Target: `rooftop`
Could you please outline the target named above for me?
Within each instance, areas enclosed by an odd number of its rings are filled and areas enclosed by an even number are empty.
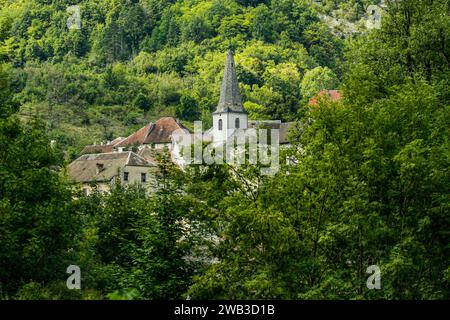
[[[289,143],[289,130],[293,127],[295,126],[296,122],[282,122],[279,120],[249,120],[248,123],[248,128],[259,129],[278,129],[279,131],[279,143],[281,144],[285,144]]]
[[[130,151],[125,152],[115,152],[95,154],[86,154],[73,161],[68,167],[68,173],[70,178],[77,182],[109,182],[113,177],[117,176],[120,169],[126,166],[145,166],[147,167],[156,166],[156,163],[151,162],[136,154]]]
[[[342,97],[342,95],[341,91],[337,90],[322,90],[312,98],[310,99],[309,104],[310,105],[317,105],[320,98],[324,98],[324,97],[328,98],[332,101],[334,102],[339,101]]]
[[[126,147],[132,145],[152,144],[169,143],[171,142],[171,136],[174,131],[179,129],[188,132],[190,131],[172,117],[163,117],[158,120],[154,123],[150,123],[140,129],[126,138],[114,147]]]
[[[115,146],[119,143],[125,139],[121,137],[119,137],[112,141],[105,144],[101,144],[99,145],[95,144],[91,145],[88,145],[84,147],[80,154],[88,154],[101,153],[105,153],[112,152]]]

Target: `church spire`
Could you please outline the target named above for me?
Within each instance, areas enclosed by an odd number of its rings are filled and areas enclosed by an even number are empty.
[[[236,74],[233,53],[230,44],[229,47],[226,60],[224,74],[221,87],[219,103],[215,112],[214,113],[232,112],[243,113],[247,113],[243,106],[239,90],[239,86]]]

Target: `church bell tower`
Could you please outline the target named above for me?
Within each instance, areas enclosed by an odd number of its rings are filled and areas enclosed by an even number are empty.
[[[220,99],[217,107],[213,114],[213,142],[219,142],[226,141],[231,134],[237,129],[247,129],[248,125],[248,113],[244,108],[239,90],[239,86],[236,74],[233,52],[229,47],[226,59],[225,69],[220,92]]]

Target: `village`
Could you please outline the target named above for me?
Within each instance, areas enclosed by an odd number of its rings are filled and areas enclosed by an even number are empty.
[[[254,120],[248,119],[248,114],[243,105],[236,73],[233,51],[229,49],[227,55],[223,78],[220,90],[220,99],[216,109],[212,115],[213,127],[201,132],[192,132],[179,121],[172,117],[162,117],[153,123],[149,123],[127,137],[119,137],[111,141],[88,145],[81,151],[81,155],[68,166],[69,177],[75,182],[81,184],[83,192],[88,195],[95,189],[106,193],[112,184],[119,179],[123,185],[140,184],[150,190],[154,187],[155,177],[157,169],[157,154],[168,153],[172,162],[181,167],[188,165],[194,161],[190,156],[191,152],[186,152],[186,148],[193,148],[196,143],[209,143],[216,148],[233,144],[239,141],[245,144],[247,139],[257,141],[258,131],[269,130],[276,133],[276,146],[289,147],[289,132],[291,128],[298,124],[294,122],[283,122],[279,120]],[[310,100],[309,104],[313,106],[318,104],[318,99],[325,98],[335,102],[341,99],[341,93],[337,90],[330,89],[321,91]],[[272,159],[272,166],[277,159]]]

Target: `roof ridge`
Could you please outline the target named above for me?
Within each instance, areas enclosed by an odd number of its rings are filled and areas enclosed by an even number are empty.
[[[85,156],[94,155],[98,155],[113,154],[120,154],[129,152],[131,151],[121,151],[123,152],[116,151],[113,151],[109,152],[95,153],[89,154],[85,154],[80,156],[80,157]]]

